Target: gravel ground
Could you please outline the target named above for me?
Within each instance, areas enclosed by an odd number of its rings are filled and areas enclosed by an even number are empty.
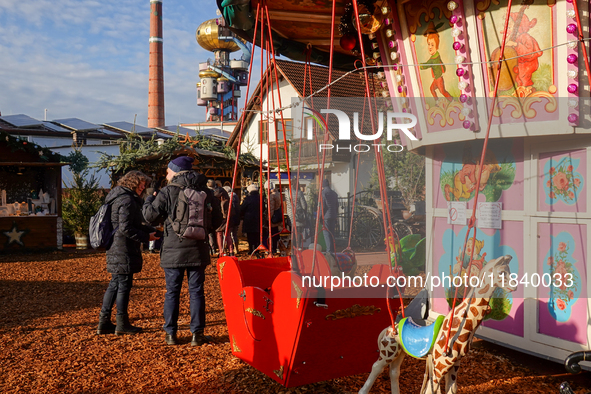
[[[133,324],[143,327],[145,332],[135,336],[96,335],[95,331],[102,298],[110,277],[106,272],[104,253],[71,250],[62,252],[0,256],[0,393],[326,393],[354,393],[362,386],[368,373],[289,389],[284,388],[235,357],[231,353],[223,306],[216,272],[213,264],[207,268],[206,283],[208,334],[214,337],[216,344],[191,348],[188,315],[188,295],[183,288],[179,334],[182,343],[178,346],[166,346],[163,339],[162,322],[162,307],[165,290],[163,272],[159,266],[159,255],[144,254],[144,270],[136,275],[131,297],[130,316]],[[587,373],[574,378],[566,376],[559,365],[528,356],[512,357],[500,349],[478,341],[462,363],[459,379],[459,393],[558,393],[559,382],[567,380],[573,381],[577,394],[585,393],[591,386],[591,375]],[[401,393],[419,393],[425,365],[422,361],[406,357],[401,374]],[[374,384],[373,393],[390,393],[388,374],[384,372]]]

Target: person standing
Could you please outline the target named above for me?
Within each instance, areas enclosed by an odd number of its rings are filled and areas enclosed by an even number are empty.
[[[296,182],[295,187],[295,191],[293,198],[296,199],[295,204],[295,209],[294,216],[296,227],[297,234],[296,235],[296,248],[302,248],[305,237],[307,230],[308,221],[307,218],[308,212],[308,208],[304,193],[301,189],[299,183]]]
[[[210,255],[214,255],[217,251],[217,247],[216,236],[215,231],[213,231],[208,233],[208,240],[210,251]],[[212,179],[208,179],[207,182],[207,188],[211,190],[214,192],[216,188],[216,184],[214,180]]]
[[[190,302],[190,329],[192,333],[191,346],[200,346],[213,340],[203,333],[206,326],[204,283],[205,277],[204,270],[210,263],[209,247],[207,239],[199,240],[179,237],[173,229],[172,224],[180,193],[184,187],[206,192],[204,208],[211,221],[211,227],[215,229],[221,225],[221,214],[219,204],[211,191],[206,185],[206,177],[192,169],[193,158],[186,156],[180,156],[169,162],[166,177],[169,184],[154,196],[149,196],[144,203],[143,210],[145,219],[151,223],[164,221],[164,238],[161,250],[161,266],[164,270],[166,285],[166,290],[163,313],[164,319],[165,342],[169,345],[177,345],[178,320],[180,301],[180,294],[185,273],[187,277]],[[212,229],[205,228],[206,233]]]
[[[240,223],[239,206],[239,202],[238,195],[234,192],[232,190],[230,186],[224,186],[224,188],[230,197],[230,204],[232,205],[230,222],[231,224],[231,230],[230,234],[231,240],[234,245],[235,254],[238,254],[239,250],[238,229]]]
[[[269,196],[268,211],[271,216],[271,248],[270,250],[271,254],[277,253],[277,247],[279,239],[279,226],[283,224],[282,203],[281,197],[279,192],[270,181],[266,181],[265,186],[269,191]],[[263,242],[266,247],[268,247],[268,234],[264,234]],[[264,217],[264,226],[268,226],[269,217]]]
[[[216,230],[217,243],[218,243],[219,257],[223,256],[225,252],[224,244],[224,239],[226,232],[226,227],[228,223],[227,219],[230,207],[230,198],[228,194],[225,189],[221,188],[216,188],[214,192],[214,196],[220,201],[220,205],[222,213],[223,222]],[[227,247],[229,252],[229,256],[234,256],[233,242],[229,238],[225,243]],[[231,220],[228,226],[228,234],[230,234],[233,226]]]
[[[249,247],[249,255],[251,255],[257,248],[260,244],[260,196],[257,185],[253,183],[248,186],[247,189],[248,194],[245,198],[240,206],[240,217],[243,221],[242,228],[242,232],[246,234]]]
[[[324,179],[323,182],[322,198],[323,204],[323,214],[325,231],[324,229],[323,232],[328,253],[335,253],[334,246],[334,239],[337,227],[338,211],[338,194],[330,188],[328,179]]]
[[[143,224],[144,219],[142,215],[142,201],[140,197],[151,180],[148,176],[139,171],[130,171],[119,180],[117,184],[109,193],[104,203],[111,204],[111,222],[115,231],[111,245],[106,250],[106,268],[112,277],[104,294],[102,307],[100,313],[97,334],[103,334],[114,333],[118,335],[127,334],[135,334],[143,330],[139,327],[132,326],[129,321],[128,310],[131,290],[133,286],[133,274],[141,272],[143,262],[141,248],[141,244],[157,239],[155,229]],[[117,310],[115,326],[111,321],[112,308],[116,305]]]

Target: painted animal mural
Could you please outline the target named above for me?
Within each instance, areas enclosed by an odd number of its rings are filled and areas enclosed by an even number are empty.
[[[484,246],[484,240],[479,240],[472,237],[467,241],[466,249],[463,257],[463,261],[461,261],[462,257],[462,248],[459,248],[458,254],[456,257],[456,263],[453,268],[453,275],[463,276],[468,267],[470,267],[470,272],[469,276],[479,276],[482,269],[486,262],[485,258],[486,256],[486,251],[481,255],[480,253]],[[472,265],[470,266],[470,261],[472,255],[472,259]],[[474,256],[472,253],[472,249],[474,249]]]
[[[476,189],[478,177],[480,177],[479,191],[482,192],[486,187],[491,175],[500,171],[501,169],[494,154],[490,151],[488,151],[480,174],[478,161],[473,162],[465,157],[462,169],[455,174],[453,186],[448,184],[444,186],[446,200],[451,201],[469,200],[472,194]]]
[[[490,261],[482,270],[479,279],[480,286],[473,288],[466,299],[456,307],[453,316],[451,312],[444,318],[440,316],[433,325],[422,327],[413,322],[411,318],[402,319],[396,326],[384,329],[378,337],[379,359],[372,365],[372,370],[366,382],[359,392],[361,394],[368,394],[377,377],[385,367],[389,366],[392,394],[400,394],[399,385],[400,367],[405,355],[405,351],[416,343],[431,344],[422,347],[423,351],[417,354],[415,346],[412,355],[422,359],[427,358],[427,364],[421,394],[431,394],[438,393],[441,380],[445,378],[446,387],[445,394],[455,394],[457,390],[457,375],[461,358],[468,353],[475,332],[490,309],[489,302],[494,291],[499,287],[510,293],[516,289],[509,284],[510,269],[509,264],[512,258],[509,254]],[[447,333],[451,323],[449,348],[446,354]],[[405,342],[405,338],[413,338],[411,342]],[[408,331],[412,333],[406,337]]]

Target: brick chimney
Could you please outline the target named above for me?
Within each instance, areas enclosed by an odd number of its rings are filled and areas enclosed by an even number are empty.
[[[164,96],[163,65],[163,49],[162,26],[162,0],[150,0],[150,33],[149,44],[150,48],[149,61],[149,93],[148,116],[148,128],[165,127]]]

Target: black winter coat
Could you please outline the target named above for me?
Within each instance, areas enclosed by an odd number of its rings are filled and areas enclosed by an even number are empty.
[[[141,243],[149,242],[149,233],[156,231],[151,227],[143,224],[143,218],[141,209],[142,205],[142,200],[135,192],[127,188],[121,186],[117,186],[110,191],[106,198],[105,203],[111,203],[111,220],[114,229],[117,228],[111,245],[106,251],[107,272],[114,274],[131,274],[141,272],[143,261],[141,251]]]
[[[260,201],[259,196],[260,196],[258,191],[254,191],[247,195],[240,206],[240,217],[243,219],[242,230],[243,233],[260,233]]]
[[[329,187],[325,186],[322,191],[324,218],[326,220],[334,220],[338,218],[338,194]]]
[[[161,268],[180,268],[205,266],[210,263],[209,246],[207,240],[182,239],[173,231],[171,221],[167,218],[173,218],[176,205],[181,188],[174,185],[167,185],[155,196],[147,197],[143,207],[143,213],[146,220],[153,224],[164,222],[164,237],[161,249]],[[209,232],[219,227],[222,223],[222,217],[218,198],[214,197],[213,192],[206,187],[207,177],[195,171],[181,171],[172,179],[171,183],[177,183],[197,190],[204,191],[208,194],[205,203],[212,208]]]

